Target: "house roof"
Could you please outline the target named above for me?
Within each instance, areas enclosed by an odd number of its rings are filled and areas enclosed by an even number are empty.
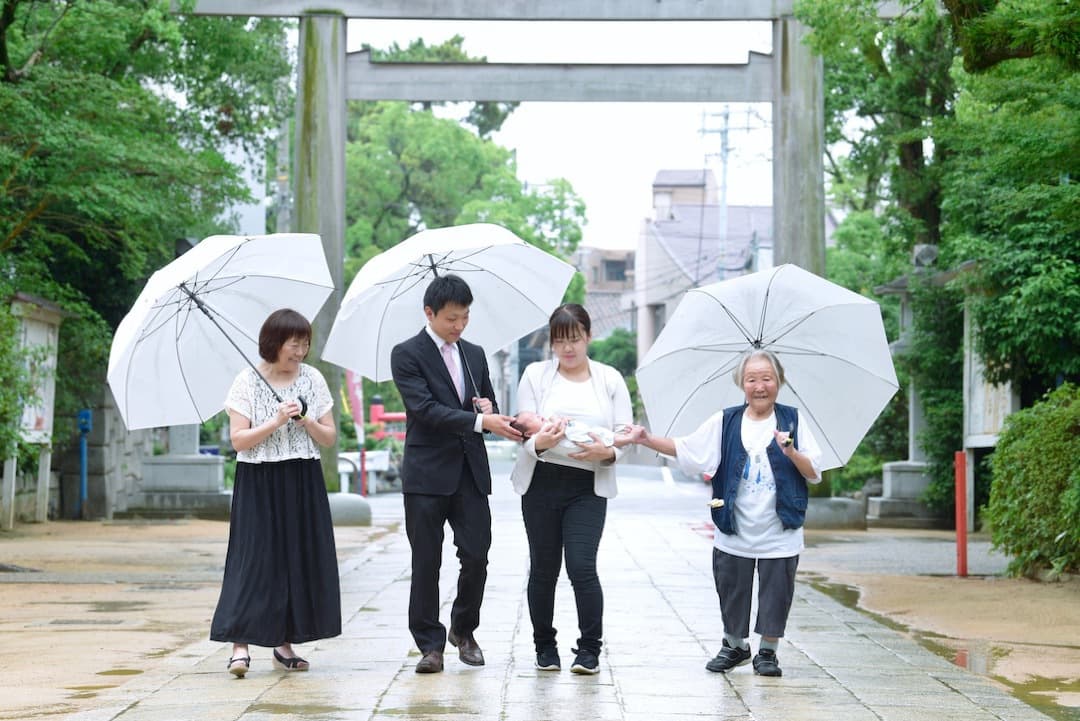
[[[666,169],[658,171],[653,181],[653,187],[662,186],[680,186],[701,187],[706,185],[706,180],[707,174],[712,176],[712,171],[707,169],[685,170]]]
[[[622,302],[624,291],[603,291],[587,290],[584,305],[590,317],[591,323],[591,334],[593,338],[598,340],[608,337],[616,328],[633,329],[633,312],[623,307]]]
[[[683,270],[689,280],[702,284],[721,279],[720,268],[726,269],[728,275],[739,274],[747,268],[751,260],[753,246],[772,246],[772,208],[768,206],[727,206],[727,234],[722,239],[720,231],[721,206],[715,205],[690,205],[676,204],[671,207],[667,217],[657,219],[651,223],[655,236],[675,263]]]

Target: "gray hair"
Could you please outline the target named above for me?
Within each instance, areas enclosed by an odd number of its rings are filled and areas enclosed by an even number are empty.
[[[783,367],[775,353],[767,350],[759,349],[754,349],[745,352],[739,361],[732,375],[736,386],[742,389],[745,367],[751,359],[764,358],[771,364],[778,382],[778,386],[782,386],[785,381],[785,375]]]

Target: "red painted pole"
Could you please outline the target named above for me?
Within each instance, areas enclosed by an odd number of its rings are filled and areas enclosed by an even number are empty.
[[[957,576],[962,577],[967,577],[967,516],[966,503],[967,499],[966,482],[966,455],[964,451],[957,451],[954,456],[955,478],[955,514],[957,557]]]

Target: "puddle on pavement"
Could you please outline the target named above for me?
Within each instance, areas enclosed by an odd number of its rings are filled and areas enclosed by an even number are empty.
[[[115,669],[107,671],[99,672],[96,675],[109,676],[128,676],[141,674],[143,671],[139,669]]]
[[[65,689],[74,692],[68,698],[74,700],[94,698],[98,696],[98,692],[103,690],[115,688],[114,684],[105,684],[101,685],[90,685],[70,686]]]
[[[849,585],[824,582],[819,574],[804,574],[812,587],[847,607],[857,611],[894,630],[910,635],[928,650],[967,670],[992,679],[1008,688],[1013,696],[1056,721],[1080,721],[1080,679],[1067,679],[1034,677],[1023,683],[1013,682],[994,673],[995,663],[1008,657],[1012,649],[1010,644],[994,643],[976,645],[934,634],[916,631],[901,623],[859,607],[860,589]],[[1047,647],[1047,653],[1055,653],[1055,648]]]
[[[0,573],[25,573],[23,572],[37,573],[41,572],[40,569],[37,569],[10,564],[6,564],[0,563]]]
[[[468,710],[460,707],[435,704],[416,704],[403,708],[381,708],[377,711],[380,715],[405,716],[420,718],[426,718],[430,716],[446,715],[450,714],[463,715],[472,713]]]
[[[89,612],[96,613],[102,613],[125,612],[141,610],[147,607],[148,603],[140,601],[94,601],[89,604]]]
[[[299,704],[295,705],[289,704],[280,704],[263,703],[250,705],[247,711],[264,713],[272,715],[290,715],[305,719],[324,714],[344,713],[348,710],[342,707]]]

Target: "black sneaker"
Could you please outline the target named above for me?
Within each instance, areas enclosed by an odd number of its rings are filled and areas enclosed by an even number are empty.
[[[717,655],[706,664],[706,669],[710,671],[719,673],[727,671],[738,666],[746,664],[751,659],[751,654],[749,648],[735,648],[731,647],[725,638],[722,643],[722,649]]]
[[[572,649],[576,656],[571,668],[572,673],[590,675],[599,673],[599,664],[597,654],[587,650],[582,650]]]
[[[548,647],[539,650],[536,655],[536,668],[545,671],[561,671],[561,661],[556,648],[552,647]]]
[[[753,659],[753,668],[756,674],[764,676],[779,677],[783,675],[775,651],[768,649],[760,649]]]

